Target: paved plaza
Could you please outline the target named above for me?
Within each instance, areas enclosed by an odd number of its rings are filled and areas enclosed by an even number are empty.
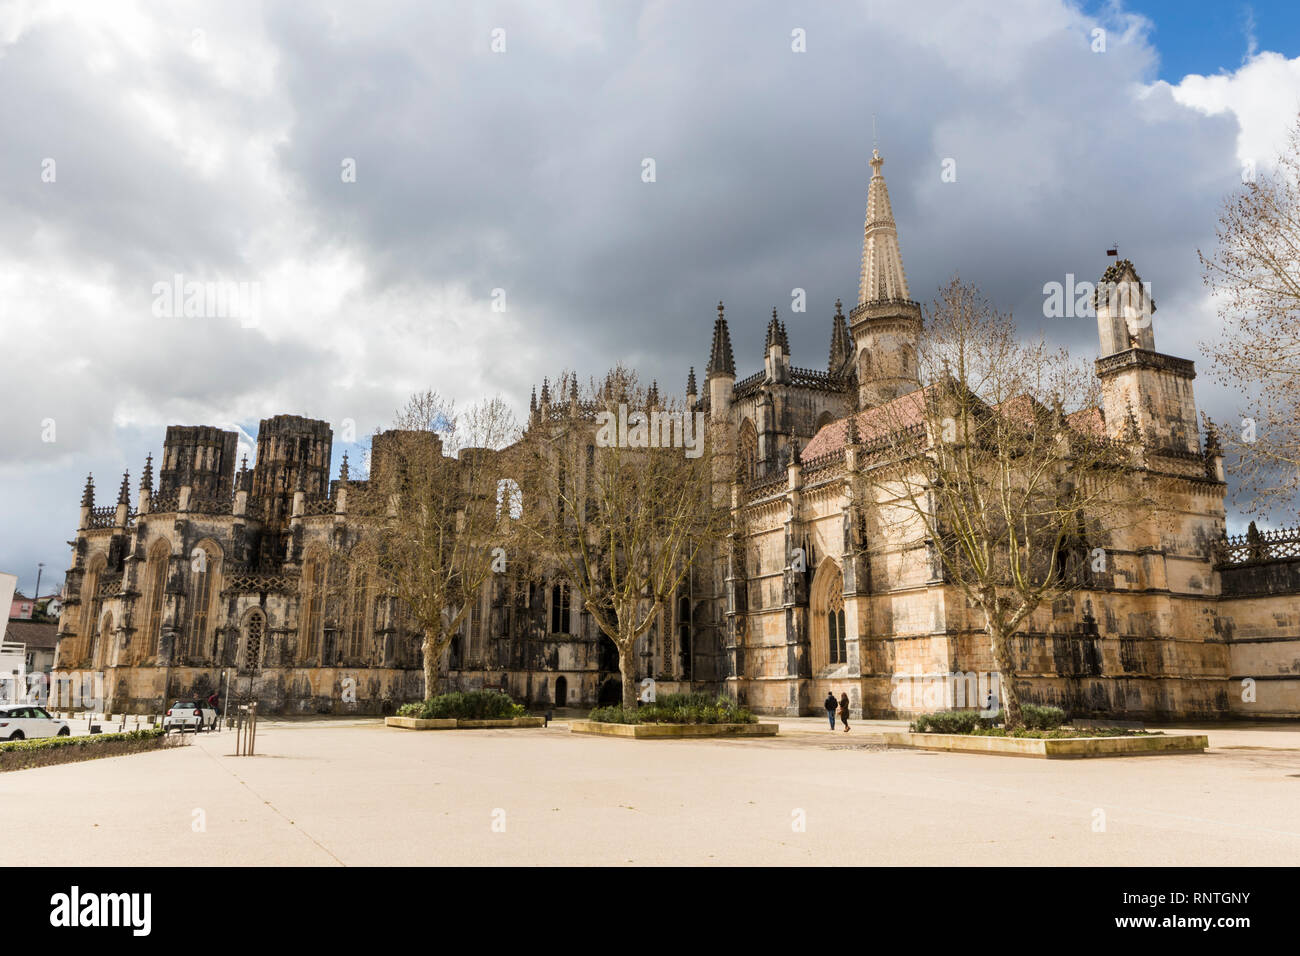
[[[638,741],[570,735],[562,722],[541,730],[405,731],[387,728],[377,719],[262,720],[255,757],[234,757],[231,731],[192,737],[190,747],[0,774],[0,813],[12,838],[0,844],[0,863],[80,865],[470,865],[529,864],[1048,865],[1287,865],[1300,856],[1300,726],[1219,724],[1209,730],[1211,748],[1205,754],[1062,761],[885,749],[873,735],[902,723],[855,723],[851,734],[829,733],[820,719],[782,718],[779,738],[739,740]]]

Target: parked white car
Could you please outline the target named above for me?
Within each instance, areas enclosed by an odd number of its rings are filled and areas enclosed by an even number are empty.
[[[44,708],[34,705],[0,705],[0,740],[10,741],[58,736],[69,736],[71,732],[67,721],[52,717]]]
[[[204,701],[189,699],[175,701],[167,710],[162,722],[163,729],[167,732],[176,729],[182,732],[188,729],[197,732],[201,730],[211,730],[216,727],[218,718],[217,711]]]

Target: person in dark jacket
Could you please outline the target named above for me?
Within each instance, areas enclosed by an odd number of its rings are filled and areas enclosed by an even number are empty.
[[[832,691],[828,691],[828,695],[823,705],[827,713],[831,732],[835,730],[835,718],[838,705],[835,697]]]
[[[846,692],[841,695],[839,706],[839,713],[844,732],[849,732],[849,699]]]

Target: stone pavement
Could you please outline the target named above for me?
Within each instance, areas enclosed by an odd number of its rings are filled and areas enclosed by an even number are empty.
[[[310,865],[507,864],[993,864],[1290,865],[1300,854],[1300,728],[1287,725],[1214,725],[1206,754],[1072,761],[888,750],[873,743],[873,734],[901,722],[854,721],[851,734],[830,733],[820,718],[780,718],[782,736],[744,740],[639,741],[569,735],[561,722],[545,730],[400,731],[372,719],[262,720],[256,757],[233,758],[233,733],[203,734],[185,748],[0,774],[0,814],[11,838],[0,844],[0,864]]]

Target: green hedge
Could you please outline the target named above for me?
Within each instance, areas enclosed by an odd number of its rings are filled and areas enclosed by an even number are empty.
[[[525,716],[527,712],[524,706],[516,703],[506,694],[491,689],[467,692],[453,692],[430,698],[420,702],[403,705],[397,712],[398,716],[422,719],[504,719]]]
[[[655,723],[690,724],[757,723],[757,719],[749,710],[741,707],[732,699],[724,695],[713,697],[704,693],[687,694],[665,694],[652,703],[644,704],[637,708],[625,710],[621,705],[597,708],[589,714],[589,719],[596,722],[624,724]]]
[[[150,728],[118,733],[44,738],[11,742],[0,744],[0,771],[8,771],[150,750],[169,745],[163,730]]]
[[[981,716],[980,711],[962,710],[919,715],[911,720],[910,731],[920,733],[975,734],[990,731],[1004,723],[1005,718],[1002,710],[989,717]],[[1067,714],[1059,708],[1023,704],[1021,710],[1025,730],[1036,731],[1053,731],[1061,727],[1067,720]]]

